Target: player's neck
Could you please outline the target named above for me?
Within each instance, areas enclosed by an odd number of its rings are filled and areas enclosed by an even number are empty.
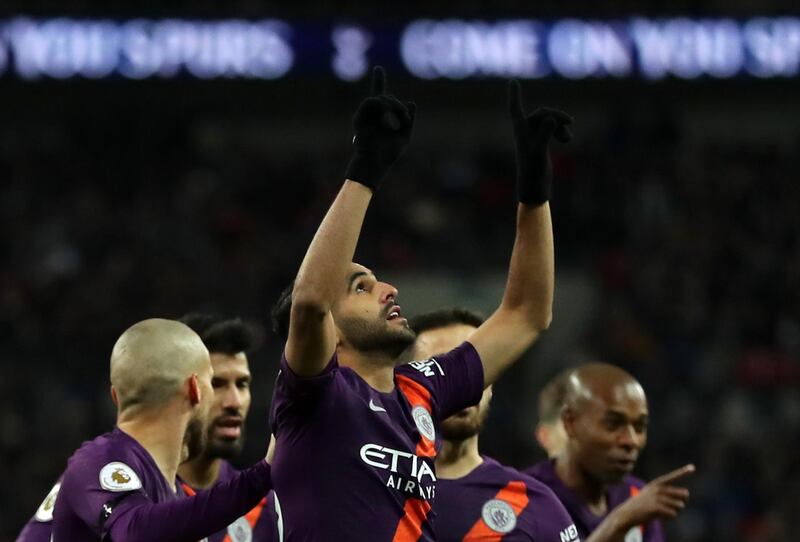
[[[176,474],[183,455],[184,447],[183,441],[187,422],[184,416],[168,407],[158,411],[139,411],[132,415],[120,414],[117,421],[117,427],[138,442],[152,457],[160,471],[171,488],[175,486]]]
[[[378,391],[384,393],[390,393],[394,388],[394,377],[395,359],[386,354],[378,353],[366,353],[344,346],[340,346],[338,352],[339,363],[354,370],[369,386]]]
[[[217,482],[222,464],[222,459],[208,457],[202,454],[199,457],[183,463],[178,467],[178,475],[194,489],[207,489],[213,486]]]
[[[606,487],[602,482],[589,475],[569,453],[568,451],[563,451],[555,461],[555,470],[557,475],[564,485],[577,494],[594,515],[603,516],[607,511],[606,493]]]
[[[441,451],[438,455],[435,464],[437,477],[444,479],[456,479],[461,478],[467,475],[484,462],[478,450],[478,434],[461,441],[447,440],[443,440]]]

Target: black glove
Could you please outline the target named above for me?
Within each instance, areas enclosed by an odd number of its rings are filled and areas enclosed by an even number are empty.
[[[354,154],[346,170],[346,178],[361,183],[374,191],[393,164],[402,153],[409,142],[414,121],[416,106],[413,102],[402,103],[394,96],[385,94],[385,73],[382,67],[376,66],[373,71],[371,96],[365,99],[360,105],[353,119],[355,134],[353,140]]]
[[[549,153],[549,143],[552,136],[564,144],[573,138],[568,126],[574,119],[562,111],[549,108],[539,108],[527,117],[524,113],[520,85],[517,80],[510,80],[509,85],[508,105],[513,127],[516,152],[518,202],[538,206],[551,198],[553,173]]]

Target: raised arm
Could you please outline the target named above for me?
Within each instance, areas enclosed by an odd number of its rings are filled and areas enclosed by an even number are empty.
[[[322,372],[335,351],[336,337],[331,311],[336,300],[347,288],[347,275],[356,247],[366,211],[374,191],[393,163],[400,155],[409,141],[414,119],[415,107],[413,103],[402,103],[394,97],[385,94],[385,75],[382,68],[376,67],[373,73],[371,96],[362,102],[354,117],[355,136],[353,140],[354,154],[346,173],[346,180],[312,240],[295,280],[286,350],[286,358],[292,370],[300,376],[313,376]]]
[[[563,143],[572,139],[568,126],[573,119],[559,110],[540,108],[530,115],[524,115],[520,85],[513,79],[509,84],[509,110],[513,127],[516,150],[518,207],[516,233],[504,295],[499,307],[469,339],[480,355],[484,368],[484,386],[492,384],[507,367],[520,357],[549,325],[551,320],[554,284],[554,259],[553,236],[549,202],[552,186],[552,167],[549,155],[549,143],[552,136]]]

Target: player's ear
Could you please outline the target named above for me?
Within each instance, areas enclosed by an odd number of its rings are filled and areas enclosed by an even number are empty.
[[[539,445],[543,450],[548,451],[549,449],[549,431],[547,426],[543,424],[538,424],[535,431],[535,437]]]
[[[339,326],[335,324],[336,319],[334,314],[334,324],[336,336],[336,345],[337,351],[344,343],[343,334],[341,328],[340,330]]]
[[[569,406],[566,406],[562,409],[561,418],[566,433],[569,438],[573,438],[575,434],[576,417],[573,408]]]
[[[197,373],[193,373],[187,380],[188,394],[191,405],[194,406],[200,403],[202,398],[198,377]]]
[[[113,404],[118,408],[119,406],[119,402],[116,390],[114,389],[113,384],[110,388],[110,392]]]

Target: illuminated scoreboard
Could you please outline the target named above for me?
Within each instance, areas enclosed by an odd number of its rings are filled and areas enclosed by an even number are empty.
[[[381,63],[390,67],[394,74],[422,79],[533,78],[598,78],[659,80],[670,76],[683,79],[748,77],[765,78],[794,78],[800,72],[800,18],[696,19],[679,17],[658,19],[637,17],[617,20],[497,20],[421,19],[386,25],[363,23],[299,23],[277,19],[243,20],[132,19],[128,20],[55,18],[39,19],[22,16],[0,20],[0,76],[26,79],[109,78],[242,78],[272,80],[296,76],[334,77],[348,82],[362,78],[372,64]]]

